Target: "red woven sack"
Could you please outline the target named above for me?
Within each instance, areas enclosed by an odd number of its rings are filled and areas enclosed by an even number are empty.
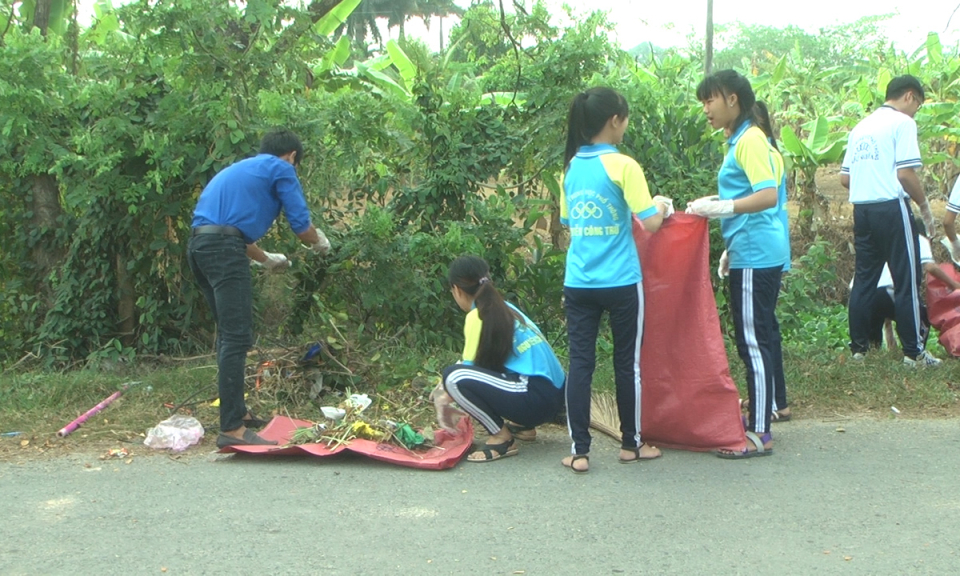
[[[645,323],[641,355],[642,408],[641,423],[643,440],[659,446],[700,451],[721,449],[742,450],[745,446],[745,437],[740,415],[739,394],[730,373],[710,277],[712,267],[709,261],[708,221],[700,217],[677,213],[666,219],[657,234],[649,235],[635,217],[633,231],[642,266],[645,307]]]
[[[950,355],[955,357],[960,356],[960,291],[949,291],[948,287],[940,280],[928,274],[926,278],[927,284],[927,300],[928,314],[931,325],[940,331],[939,342]],[[952,263],[942,263],[938,265],[948,275],[954,279],[960,281],[960,275]]]

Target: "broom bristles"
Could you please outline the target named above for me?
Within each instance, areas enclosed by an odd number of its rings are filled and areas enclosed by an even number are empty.
[[[590,426],[598,431],[611,437],[619,442],[621,438],[619,415],[615,396],[610,393],[598,392],[593,392],[591,396],[591,411]]]

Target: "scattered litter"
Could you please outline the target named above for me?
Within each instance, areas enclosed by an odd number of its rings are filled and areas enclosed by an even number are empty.
[[[346,410],[334,407],[328,406],[324,406],[326,407],[321,407],[321,411],[325,417],[334,421],[339,421],[343,419],[346,414]]]
[[[361,412],[371,405],[372,399],[366,394],[351,394],[346,402],[350,406],[355,408],[357,412]]]
[[[220,399],[218,396],[217,398],[210,402],[210,406],[213,407],[219,407],[220,405]],[[247,399],[249,396],[248,392],[244,394],[244,399]]]
[[[122,459],[126,458],[130,456],[130,452],[125,448],[115,448],[109,450],[103,454],[98,459],[103,460],[118,458],[116,459]]]
[[[170,449],[174,451],[181,451],[198,443],[204,434],[204,429],[196,418],[177,414],[161,422],[155,427],[148,430],[144,443],[148,447],[156,449]]]
[[[896,414],[900,414],[900,410],[894,406],[891,406],[891,408],[892,412]]]
[[[129,382],[122,385],[121,389],[110,395],[92,408],[74,420],[57,432],[57,436],[62,438],[65,437],[74,431],[89,418],[98,413],[122,395],[127,390],[132,386],[140,384],[140,382]]]
[[[23,432],[18,431],[14,431],[12,432],[8,432],[0,433],[0,437],[14,437],[19,436],[23,434]]]
[[[317,358],[323,347],[322,343],[316,342],[310,347],[304,356],[300,359],[300,363],[304,364],[308,362]]]
[[[412,449],[423,445],[426,441],[423,435],[418,433],[408,424],[401,424],[395,427],[394,434],[399,442],[409,449]]]
[[[836,432],[842,433],[845,432],[845,428],[841,427],[837,427],[836,430]]]

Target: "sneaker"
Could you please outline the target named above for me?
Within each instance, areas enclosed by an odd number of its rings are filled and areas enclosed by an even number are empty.
[[[864,360],[865,356],[865,354],[858,352],[853,354],[852,358],[854,359],[852,360],[860,361]]]
[[[908,356],[904,356],[903,360],[903,364],[909,367],[924,366],[938,366],[942,364],[942,360],[939,359],[930,354],[928,351],[924,350],[914,359],[909,358]]]

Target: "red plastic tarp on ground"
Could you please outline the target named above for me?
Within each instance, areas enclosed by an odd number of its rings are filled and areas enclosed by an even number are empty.
[[[424,450],[411,450],[392,444],[375,442],[363,439],[355,439],[344,445],[331,449],[324,444],[315,443],[295,445],[287,445],[297,428],[310,427],[314,423],[276,415],[259,434],[263,438],[280,442],[278,446],[231,446],[221,449],[220,453],[240,453],[275,456],[308,455],[326,457],[348,451],[393,464],[421,469],[436,470],[452,468],[472,446],[473,432],[471,419],[467,417],[461,418],[458,424],[458,433],[454,435],[442,430],[435,431],[434,447]]]
[[[929,274],[926,278],[927,282],[927,301],[928,315],[931,325],[940,331],[939,342],[950,355],[955,357],[960,356],[960,291],[950,291],[946,284]],[[960,281],[960,274],[952,263],[942,263],[938,266],[949,276],[955,280]]]
[[[739,394],[731,377],[710,277],[708,221],[704,218],[677,212],[665,221],[656,234],[650,235],[635,218],[633,231],[643,269],[645,323],[641,353],[642,413],[641,420],[643,441],[660,446],[699,451],[722,449],[741,450],[746,446],[739,405]]]

